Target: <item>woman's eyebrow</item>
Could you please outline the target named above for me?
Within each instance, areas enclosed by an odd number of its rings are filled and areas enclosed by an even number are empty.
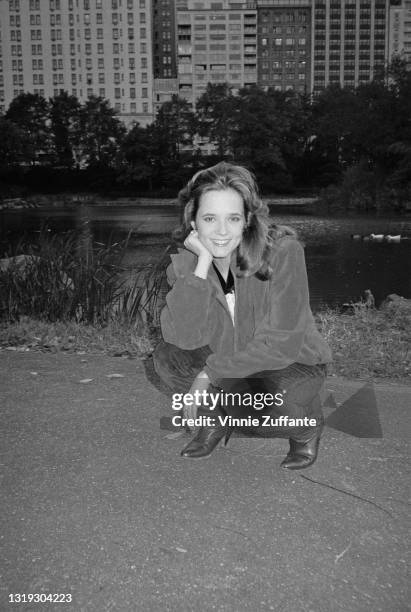
[[[244,214],[239,212],[230,212],[225,215],[226,216],[235,216],[244,217]],[[200,214],[202,215],[200,216],[215,216],[219,213],[209,212],[211,213],[205,212]]]

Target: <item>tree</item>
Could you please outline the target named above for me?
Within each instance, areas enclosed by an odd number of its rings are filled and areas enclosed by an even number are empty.
[[[66,91],[50,99],[51,130],[54,140],[54,146],[57,165],[61,167],[72,167],[74,160],[73,149],[78,145],[80,138],[80,104],[78,100],[75,96],[69,95]]]
[[[50,108],[48,102],[41,96],[37,94],[26,93],[20,95],[13,99],[5,115],[6,119],[14,123],[21,130],[24,135],[25,146],[24,147],[24,162],[32,164],[37,164],[46,161],[50,161],[52,154],[52,141],[50,129]]]
[[[267,189],[288,190],[292,184],[292,177],[287,166],[286,154],[290,155],[292,149],[291,140],[291,125],[296,124],[290,120],[295,109],[286,110],[288,97],[271,89],[266,91],[259,87],[253,86],[241,89],[235,103],[234,122],[235,126],[232,131],[231,145],[235,159],[243,163],[253,169],[260,183]]]
[[[195,156],[192,150],[193,140],[196,129],[196,123],[194,114],[188,102],[174,94],[170,101],[165,102],[160,108],[152,127],[152,137],[155,144],[153,151],[156,179],[164,186],[175,186],[185,180],[189,166]]]
[[[153,135],[154,129],[152,125],[143,128],[137,123],[124,138],[121,147],[122,158],[119,168],[118,183],[126,185],[148,181],[150,192],[152,189],[152,180],[155,172],[156,158],[156,147]]]
[[[174,94],[170,101],[165,102],[160,108],[154,122],[154,131],[159,147],[160,157],[162,161],[170,160],[175,161],[180,161],[181,154],[187,147],[191,147],[193,143],[193,138],[196,128],[194,115],[188,102],[184,99]]]
[[[78,165],[100,166],[114,166],[119,148],[126,132],[126,128],[117,117],[115,111],[110,106],[108,101],[96,96],[91,96],[81,108],[79,115],[79,124],[80,134],[78,144],[74,150],[75,160]]]
[[[198,100],[196,106],[196,111],[198,122],[198,131],[200,136],[206,136],[209,140],[217,145],[217,153],[220,159],[230,154],[230,144],[232,131],[234,126],[233,119],[235,104],[235,100],[230,87],[227,83],[220,83],[214,84],[208,83],[206,90]]]
[[[0,166],[3,170],[10,166],[17,164],[26,158],[25,136],[24,131],[11,121],[0,116]]]

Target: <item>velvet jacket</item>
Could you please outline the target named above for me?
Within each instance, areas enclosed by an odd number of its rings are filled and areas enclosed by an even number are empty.
[[[161,314],[161,327],[164,340],[183,349],[194,349],[207,345],[213,350],[206,362],[204,369],[213,384],[218,385],[221,378],[242,378],[261,371],[282,369],[295,362],[311,365],[326,363],[331,361],[330,349],[318,331],[310,308],[307,275],[303,248],[297,239],[286,237],[278,241],[273,256],[272,264],[274,271],[270,280],[264,281],[253,276],[237,277],[234,259],[231,264],[235,285],[235,321],[233,325],[223,291],[214,269],[210,266],[207,279],[198,278],[193,273],[197,264],[197,256],[185,249],[179,249],[179,253],[171,256],[172,262],[167,269],[167,279],[172,288],[167,295],[166,304]]]

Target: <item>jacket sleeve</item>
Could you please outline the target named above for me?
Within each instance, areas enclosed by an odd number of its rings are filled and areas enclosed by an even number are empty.
[[[212,286],[208,280],[195,276],[193,272],[193,266],[188,263],[186,254],[183,256],[172,256],[172,262],[167,269],[167,279],[172,288],[166,296],[166,304],[161,313],[160,321],[163,339],[183,349],[194,349],[208,344],[210,335],[209,324],[209,313],[213,290]]]
[[[218,385],[218,380],[226,378],[241,378],[260,371],[284,368],[296,361],[302,346],[310,313],[308,282],[303,248],[297,240],[287,238],[279,246],[275,256],[274,269],[270,284],[270,303],[266,313],[256,328],[253,339],[241,350],[230,356],[223,356],[216,353],[207,358],[205,370],[213,384]]]

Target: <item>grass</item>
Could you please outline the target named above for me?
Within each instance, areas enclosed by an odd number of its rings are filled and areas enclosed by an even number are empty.
[[[30,350],[52,352],[81,352],[119,356],[142,357],[150,353],[153,349],[153,338],[152,334],[133,325],[117,321],[113,321],[105,325],[95,325],[71,321],[49,322],[27,317],[23,317],[18,321],[8,324],[4,322],[0,324],[0,347],[22,351]]]
[[[330,373],[353,379],[361,378],[388,379],[411,384],[411,306],[409,301],[404,300],[389,304],[379,309],[367,306],[364,302],[352,303],[350,313],[345,313],[335,309],[329,309],[317,314],[316,318],[320,331],[331,347],[334,361],[330,369]]]

